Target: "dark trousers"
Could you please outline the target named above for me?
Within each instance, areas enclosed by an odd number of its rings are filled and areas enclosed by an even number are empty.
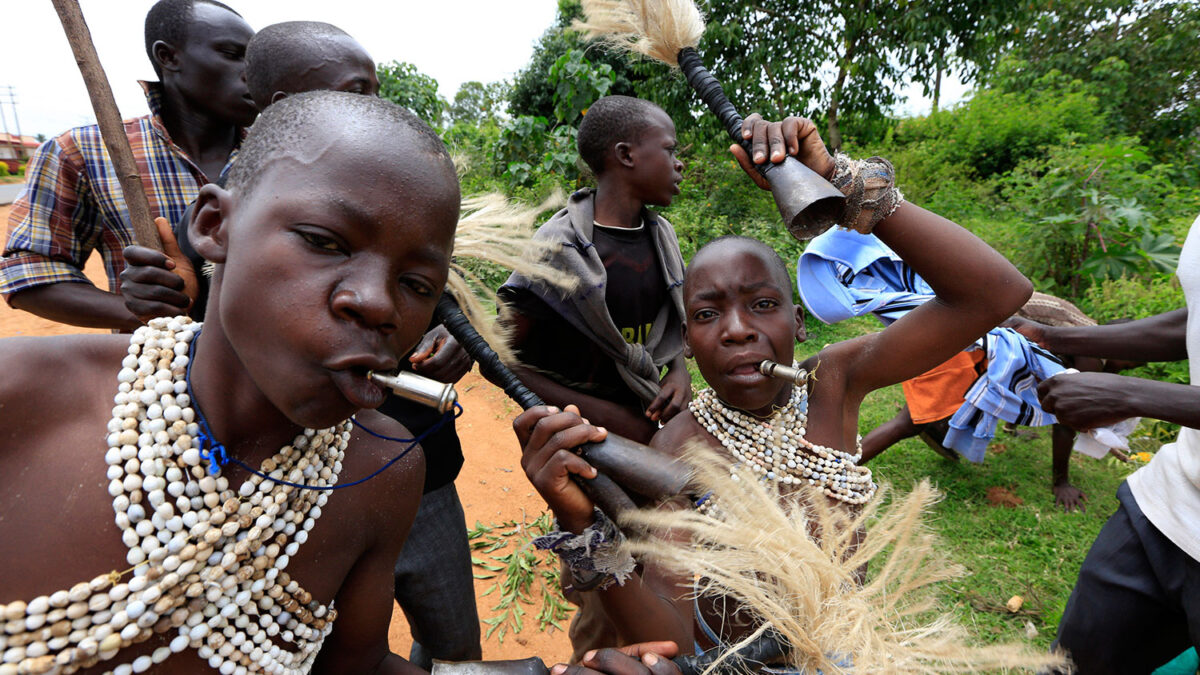
[[[1104,526],[1086,557],[1058,628],[1057,644],[1068,650],[1081,675],[1124,675],[1147,674],[1174,658],[1190,646],[1200,646],[1200,562],[1188,556],[1153,526],[1141,511],[1127,485],[1123,483],[1118,490],[1119,508]],[[1196,535],[1200,538],[1200,523]]]
[[[433,659],[449,661],[479,660],[481,656],[480,627],[474,593],[473,573],[464,514],[454,483],[449,484],[423,495],[414,523],[394,568],[394,594],[408,621],[413,639],[409,660],[427,671],[431,669]]]

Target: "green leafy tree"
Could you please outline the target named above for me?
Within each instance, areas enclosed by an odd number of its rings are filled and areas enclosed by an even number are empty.
[[[1008,43],[1021,15],[1017,0],[927,0],[894,4],[883,0],[821,0],[805,4],[801,13],[793,0],[697,0],[708,21],[698,50],[738,109],[779,117],[796,112],[827,121],[827,141],[837,148],[841,143],[841,120],[848,115],[857,127],[882,133],[884,113],[897,100],[895,86],[906,78],[914,79],[936,94],[942,73],[954,72],[967,81],[993,65],[997,53]],[[650,97],[669,113],[683,133],[700,125],[717,138],[720,133],[707,115],[698,115],[701,106],[680,75],[659,64],[611,53],[600,45],[584,43],[568,26],[579,14],[578,0],[560,0],[558,21],[543,36],[528,67],[516,79],[512,101],[514,111],[551,117],[553,94],[547,75],[555,60],[571,50],[584,48],[590,61],[613,67],[612,93]]]
[[[941,88],[944,75],[953,74],[963,83],[972,83],[993,70],[1001,54],[1005,52],[1035,17],[1031,6],[1010,0],[928,0],[915,5],[915,11],[906,14],[909,78],[923,85],[925,95],[932,99],[932,111],[937,112],[940,106]]]
[[[500,81],[485,84],[477,81],[469,81],[461,85],[448,109],[448,115],[452,124],[463,123],[472,123],[477,124],[489,121],[496,121],[504,115],[510,88],[507,82]]]
[[[502,126],[493,153],[496,172],[507,177],[515,184],[526,184],[534,179],[533,173],[536,162],[535,157],[541,158],[549,130],[549,124],[546,118],[540,116],[522,115],[513,118]]]
[[[406,62],[394,61],[389,64],[377,64],[377,74],[380,84],[380,97],[409,108],[421,119],[435,128],[441,128],[443,114],[447,106],[445,100],[438,95],[438,84],[435,79],[421,72],[413,65]]]
[[[558,88],[551,80],[550,72],[562,56],[574,50],[584,51],[588,61],[596,67],[608,66],[612,82],[607,93],[634,96],[639,95],[636,83],[646,78],[629,58],[622,54],[616,54],[598,45],[588,43],[577,33],[570,29],[571,22],[583,15],[579,0],[559,0],[557,20],[541,37],[535,47],[529,63],[514,78],[509,100],[509,112],[514,115],[528,115],[555,118],[555,98]]]
[[[591,103],[609,93],[613,80],[613,70],[608,64],[591,62],[582,50],[571,49],[558,58],[548,72],[548,81],[554,92],[552,105],[555,122],[553,126],[544,115],[518,115],[503,125],[493,153],[497,168],[511,185],[529,186],[540,175],[556,175],[568,181],[578,181],[582,172],[576,149],[577,126]]]
[[[560,124],[574,124],[583,117],[584,112],[593,102],[607,94],[613,83],[613,69],[608,64],[602,63],[593,65],[584,55],[582,50],[572,49],[558,58],[549,73],[551,84],[555,86],[554,107],[555,117]]]
[[[1200,39],[1200,4],[1192,0],[1066,0],[1050,4],[1017,42],[1011,58],[990,79],[991,84],[1010,91],[1020,91],[1049,74],[1061,73],[1064,77],[1086,81],[1109,110],[1116,133],[1137,135],[1153,149],[1165,150],[1194,148],[1200,138]]]
[[[708,21],[698,50],[737,108],[777,117],[801,113],[827,122],[826,140],[833,148],[842,145],[842,119],[848,119],[856,129],[883,134],[885,111],[897,101],[896,87],[906,79],[914,79],[936,96],[943,73],[953,72],[967,82],[989,69],[1029,15],[1018,0],[921,0],[896,3],[885,0],[815,0],[798,8],[794,0],[696,0]],[[610,93],[640,96],[657,102],[675,120],[681,134],[703,126],[705,138],[722,138],[709,115],[700,115],[700,104],[680,75],[660,64],[613,53],[569,30],[571,22],[581,14],[579,0],[559,0],[558,20],[541,38],[528,65],[515,79],[510,102],[511,112],[553,118],[555,90],[548,74],[560,57],[574,50],[582,50],[593,64],[612,67]]]
[[[1175,167],[1153,161],[1147,149],[1129,137],[1081,145],[1069,144],[1052,149],[1044,156],[1023,161],[1004,181],[1004,195],[1025,221],[1026,230],[1021,249],[1012,252],[1020,267],[1033,278],[1044,280],[1054,290],[1077,299],[1093,282],[1125,276],[1146,278],[1174,271],[1179,255],[1177,228],[1172,226],[1191,191],[1174,184]],[[1189,220],[1190,211],[1181,220]]]

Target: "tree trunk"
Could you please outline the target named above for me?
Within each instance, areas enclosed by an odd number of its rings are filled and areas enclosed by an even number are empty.
[[[764,73],[772,90],[772,98],[777,114],[777,119],[782,119],[789,114],[784,108],[779,93],[781,90],[769,64],[765,63],[763,65]],[[803,111],[795,111],[799,114]]]
[[[831,91],[830,102],[827,112],[827,135],[826,142],[831,150],[840,150],[842,143],[842,139],[838,122],[838,108],[840,100],[840,94],[844,86],[847,75],[846,67],[842,64],[839,68],[838,76]]]
[[[932,101],[932,107],[931,114],[935,114],[939,111],[940,89],[943,71],[942,65],[939,63],[936,68],[935,80]]]

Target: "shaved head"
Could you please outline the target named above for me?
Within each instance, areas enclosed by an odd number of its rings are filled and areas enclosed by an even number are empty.
[[[707,264],[722,264],[727,263],[731,255],[742,251],[755,253],[763,258],[768,264],[780,287],[790,292],[792,288],[791,276],[783,259],[772,247],[756,239],[738,235],[726,235],[710,241],[698,250],[690,262],[685,277],[684,294],[687,298],[689,287],[688,283],[693,277],[691,270]]]
[[[347,134],[364,137],[360,141],[378,143],[381,153],[384,139],[404,137],[415,151],[426,154],[431,169],[439,167],[453,176],[457,176],[446,146],[431,128],[406,108],[376,97],[329,91],[315,91],[289,96],[270,106],[260,115],[251,128],[230,171],[227,187],[231,193],[246,195],[253,191],[257,179],[271,162],[284,158],[291,158],[304,163],[321,161],[321,153],[332,144],[347,142]]]
[[[369,71],[365,75],[374,78],[374,64],[366,50],[343,30],[331,24],[312,21],[290,21],[270,25],[259,31],[249,43],[246,54],[246,70],[247,86],[257,105],[263,110],[272,103],[272,96],[278,92],[289,94],[322,89],[335,89],[339,84],[336,74],[322,71],[339,64]],[[359,91],[363,93],[375,94],[375,91]]]

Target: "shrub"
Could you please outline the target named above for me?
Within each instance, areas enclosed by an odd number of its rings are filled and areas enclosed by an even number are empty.
[[[1122,319],[1139,319],[1179,309],[1186,305],[1183,292],[1177,278],[1172,274],[1162,274],[1146,280],[1122,277],[1102,281],[1087,290],[1080,302],[1081,309],[1100,322]]]
[[[1182,206],[1190,204],[1196,197],[1196,189],[1178,185],[1174,166],[1152,162],[1144,147],[1131,138],[1118,138],[1103,142],[1083,144],[1071,143],[1051,149],[1042,157],[1024,160],[1011,174],[998,180],[1003,196],[1018,216],[1020,236],[1026,244],[1007,251],[1024,271],[1050,291],[1077,297],[1094,281],[1125,275],[1143,277],[1173,270],[1178,254]]]
[[[1104,118],[1094,97],[1085,92],[1081,83],[1075,82],[1064,88],[1036,88],[1024,93],[1012,93],[990,90],[979,91],[961,106],[925,117],[901,121],[895,132],[896,142],[901,145],[924,143],[928,158],[939,165],[961,165],[969,168],[976,178],[986,178],[1010,171],[1023,160],[1043,154],[1047,148],[1078,140],[1087,141],[1101,137],[1106,130]]]

